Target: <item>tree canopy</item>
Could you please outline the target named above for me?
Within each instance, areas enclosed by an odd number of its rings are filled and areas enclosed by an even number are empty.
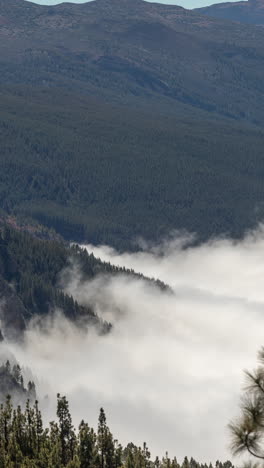
[[[163,458],[156,457],[152,459],[151,452],[145,442],[141,447],[131,443],[124,447],[115,439],[108,425],[104,409],[100,409],[97,431],[82,419],[77,430],[74,428],[68,402],[65,396],[57,394],[57,419],[51,422],[46,429],[43,423],[42,416],[37,400],[32,407],[28,401],[24,410],[19,406],[14,409],[11,399],[7,397],[6,402],[0,406],[0,468],[136,468],[213,468],[212,464],[200,464],[192,458],[184,458],[183,463],[179,463],[175,457],[170,458],[167,452]],[[217,461],[214,468],[233,468],[232,463],[228,461],[224,463]]]

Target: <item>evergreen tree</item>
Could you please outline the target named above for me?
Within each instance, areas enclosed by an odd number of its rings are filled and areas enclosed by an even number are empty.
[[[9,396],[5,403],[0,406],[0,468],[100,468],[104,465],[104,468],[183,468],[187,466],[199,468],[207,468],[207,465],[200,465],[191,458],[190,462],[185,458],[181,466],[177,462],[176,458],[170,459],[167,453],[161,462],[158,457],[152,463],[150,452],[145,442],[142,448],[130,443],[124,448],[114,439],[107,425],[104,410],[100,410],[98,429],[98,434],[82,420],[76,433],[73,427],[68,402],[65,397],[58,396],[57,410],[58,422],[51,422],[48,429],[43,428],[42,416],[37,402],[31,407],[29,400],[24,410],[19,406],[14,409]],[[234,468],[230,462],[221,463],[217,462],[215,468]],[[214,468],[210,463],[209,468]]]
[[[115,450],[115,446],[114,442],[113,437],[107,425],[105,413],[103,408],[101,408],[100,411],[98,425],[97,441],[98,451],[100,463],[100,468],[114,468],[118,459],[118,457]]]
[[[125,468],[134,468],[134,458],[131,450],[129,450],[127,455],[125,464]]]
[[[91,468],[93,467],[97,457],[96,435],[93,429],[88,426],[89,425],[82,420],[79,429],[79,450],[80,468]]]
[[[107,443],[107,431],[106,418],[105,413],[103,408],[101,408],[100,411],[98,425],[97,440],[99,457],[100,461],[100,468],[105,468],[106,464],[105,457],[106,457]]]
[[[12,370],[13,376],[18,384],[21,384],[21,379],[22,375],[21,373],[21,369],[19,365],[20,364],[17,364],[13,366],[13,372]]]
[[[73,428],[72,422],[71,415],[69,411],[69,405],[67,400],[65,396],[61,397],[59,393],[57,396],[57,414],[59,421],[59,436],[61,448],[61,457],[63,466],[67,466],[68,463],[73,460],[75,454],[76,448],[76,437]]]
[[[232,437],[231,447],[234,455],[241,454],[245,452],[249,453],[254,458],[258,460],[264,460],[264,385],[264,346],[258,354],[259,362],[259,366],[252,372],[246,371],[247,385],[242,398],[241,409],[241,415],[239,420],[235,422],[231,422],[229,426]],[[229,463],[225,464],[226,468],[230,467]]]

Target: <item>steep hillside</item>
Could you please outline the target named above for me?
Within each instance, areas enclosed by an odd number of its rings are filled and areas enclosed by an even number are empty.
[[[0,0],[0,137],[1,143],[0,166],[0,206],[6,213],[30,217],[55,229],[67,239],[113,244],[119,248],[133,248],[133,242],[140,236],[157,240],[172,229],[186,229],[197,232],[202,239],[225,232],[237,236],[263,218],[263,155],[264,87],[263,80],[264,54],[264,31],[260,28],[211,19],[179,7],[147,3],[142,0],[98,0],[85,4],[63,4],[52,7],[44,7],[20,0]]]
[[[190,115],[185,109],[179,117],[164,113],[160,107],[133,109],[88,97],[78,98],[58,90],[18,90],[16,95],[9,94],[2,98],[2,106],[0,110],[0,137],[2,144],[0,159],[0,205],[8,212],[36,219],[40,222],[54,228],[67,239],[81,241],[88,240],[93,243],[110,243],[119,249],[133,248],[133,242],[140,236],[158,240],[172,229],[179,228],[197,232],[202,239],[224,232],[237,236],[263,218],[263,183],[264,164],[263,153],[264,134],[262,130],[241,123],[211,119],[206,114]]]
[[[95,325],[103,332],[108,330],[110,326],[99,319],[91,308],[82,306],[65,293],[59,283],[59,274],[68,266],[72,258],[79,264],[79,257],[78,253],[66,246],[55,241],[45,241],[34,238],[29,234],[12,230],[8,226],[0,229],[0,277],[1,325],[3,338],[15,339],[26,329],[29,322],[35,316],[44,316],[56,309],[62,310],[66,317],[76,322],[81,321],[88,326]],[[83,261],[81,261],[82,268],[87,272],[85,277],[90,278],[95,275],[96,270],[100,264],[94,257],[82,254]]]
[[[1,24],[0,31],[1,83],[25,84],[63,87],[69,90],[103,96],[124,102],[125,97],[133,98],[135,106],[139,98],[145,100],[161,98],[170,100],[170,107],[184,102],[189,106],[228,116],[263,122],[264,116],[262,73],[264,60],[264,30],[252,30],[240,25],[229,25],[197,14],[179,7],[147,3],[142,0],[98,0],[84,4],[62,4],[51,7],[40,6],[21,0],[1,0],[0,9]]]
[[[98,316],[91,307],[82,305],[63,291],[72,277],[73,269],[77,267],[83,281],[94,279],[98,275],[129,275],[136,278],[144,277],[131,270],[116,267],[101,261],[75,245],[71,246],[54,240],[45,240],[39,239],[26,232],[20,232],[5,226],[0,229],[0,317],[1,328],[0,341],[4,338],[13,339],[21,336],[32,318],[44,317],[58,309],[70,320],[84,327],[96,326],[99,333],[106,333],[111,330],[111,325]],[[167,289],[166,285],[158,280],[144,278],[162,289]]]

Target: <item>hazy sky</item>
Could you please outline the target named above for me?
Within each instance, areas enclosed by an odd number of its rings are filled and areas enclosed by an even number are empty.
[[[227,0],[176,0],[178,1],[172,0],[169,0],[165,1],[159,1],[159,3],[175,4],[180,5],[186,8],[196,8],[209,5],[213,3],[222,3]],[[60,0],[38,0],[40,1],[36,1],[36,3],[47,5],[53,5],[58,3],[62,3],[62,1]],[[72,0],[72,2],[77,3],[84,3],[88,0],[75,0],[77,1]]]

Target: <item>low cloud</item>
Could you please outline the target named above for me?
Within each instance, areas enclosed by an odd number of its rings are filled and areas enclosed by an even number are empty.
[[[236,414],[243,377],[242,370],[255,365],[257,351],[264,342],[264,232],[262,228],[237,242],[226,239],[214,240],[201,246],[189,245],[190,239],[177,235],[158,246],[145,246],[147,251],[121,254],[106,246],[100,247],[86,246],[87,250],[100,258],[162,280],[171,286],[173,293],[162,291],[147,281],[124,276],[101,276],[90,282],[84,282],[80,272],[74,267],[65,287],[80,302],[93,305],[100,316],[113,323],[112,333],[102,337],[92,330],[87,333],[76,328],[58,313],[49,318],[45,324],[33,324],[27,332],[24,346],[9,344],[9,350],[37,376],[40,395],[67,394],[73,412],[75,424],[83,417],[95,426],[100,406],[104,406],[114,435],[125,444],[131,440],[140,445],[147,440],[153,455],[169,452],[181,459],[185,455],[192,456],[201,462],[229,458],[227,422]]]

